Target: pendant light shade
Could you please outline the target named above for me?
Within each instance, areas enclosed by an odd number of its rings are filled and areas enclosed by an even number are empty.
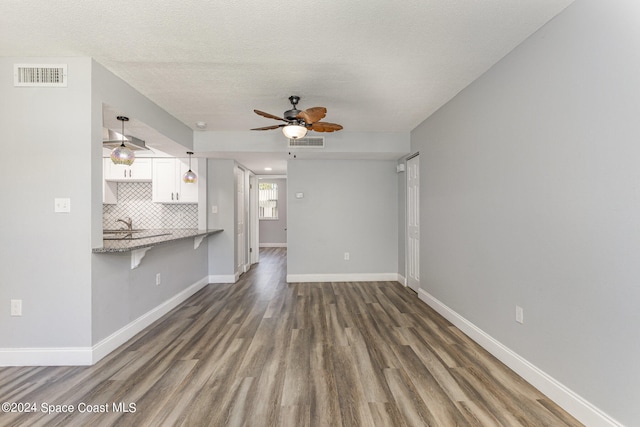
[[[282,130],[285,136],[290,139],[296,139],[301,138],[305,136],[307,132],[307,127],[296,124],[290,124],[283,127]]]
[[[186,152],[189,156],[189,169],[183,176],[183,181],[186,183],[196,183],[197,179],[197,175],[191,170],[191,156],[195,153],[191,152]]]
[[[119,116],[116,119],[122,122],[122,142],[120,146],[112,150],[110,157],[113,163],[116,164],[132,165],[135,159],[135,154],[132,150],[125,146],[124,126],[124,122],[129,121],[129,117]]]

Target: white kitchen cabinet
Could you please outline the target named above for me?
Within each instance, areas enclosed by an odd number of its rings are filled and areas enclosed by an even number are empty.
[[[110,158],[104,158],[103,168],[104,174],[104,179],[107,181],[124,182],[150,182],[152,179],[152,158],[137,158],[131,166],[116,164],[113,163]]]
[[[198,203],[198,183],[185,183],[182,178],[185,173],[189,170],[189,160],[181,158],[154,158],[153,163],[152,197],[153,202],[162,203]],[[191,170],[197,174],[197,162],[192,162]]]

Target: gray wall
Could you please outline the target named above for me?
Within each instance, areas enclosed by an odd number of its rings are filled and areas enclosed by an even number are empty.
[[[287,181],[285,178],[275,179],[262,178],[258,181],[261,183],[276,183],[278,186],[278,220],[259,220],[259,244],[280,244],[285,245],[287,242]]]
[[[207,246],[204,242],[198,250],[193,250],[193,240],[184,241],[153,248],[146,255],[137,269],[130,270],[130,255],[95,254],[90,258],[92,265],[92,296],[91,301],[92,321],[92,345],[96,343],[208,275],[207,267]],[[92,188],[93,196],[91,217],[95,247],[102,244],[102,143],[102,107],[105,103],[126,115],[141,121],[188,149],[193,146],[192,131],[187,127],[99,64],[92,62],[92,155]],[[162,273],[162,282],[160,286],[155,285],[155,273]],[[215,235],[206,239],[213,240]]]
[[[408,152],[410,144],[410,132],[353,132],[346,130],[340,132],[336,132],[325,138],[325,146],[322,150],[323,153],[343,153],[349,157],[356,153],[371,159],[388,158],[395,154],[395,158],[399,158]],[[194,144],[196,152],[214,151],[220,153],[228,152],[281,153],[286,149],[286,139],[283,144],[282,133],[276,132],[228,131],[199,131],[194,133]],[[306,149],[290,150],[299,153],[301,158]]]
[[[91,340],[91,204],[92,191],[91,170],[91,59],[84,58],[0,58],[0,128],[2,132],[4,159],[0,174],[0,193],[3,199],[0,217],[0,348],[51,347],[89,347]],[[13,86],[13,63],[32,63],[39,64],[68,63],[69,84],[67,88],[26,88]],[[71,213],[54,213],[54,198],[71,198]],[[23,317],[10,317],[9,299],[23,299]]]
[[[236,257],[235,243],[236,237],[235,228],[236,230],[235,204],[236,194],[234,170],[235,162],[231,160],[208,159],[207,164],[207,218],[208,228],[223,229],[223,232],[216,234],[215,239],[209,239],[208,245],[209,251],[208,267],[210,275],[227,276],[235,275]],[[217,206],[218,210],[216,214],[211,213],[211,206]]]
[[[197,282],[207,277],[207,240],[214,240],[219,236],[211,235],[203,242],[198,249],[194,249],[194,239],[186,239],[154,247],[147,252],[137,269],[131,269],[131,254],[93,254],[92,285],[92,342],[96,344],[113,333]],[[161,285],[156,285],[156,273],[161,273]]]
[[[374,273],[397,273],[398,209],[398,189],[395,161],[296,160],[288,162],[288,274],[351,274]],[[304,192],[304,199],[295,199],[295,192]],[[343,260],[344,252],[350,252],[350,261]]]
[[[7,141],[8,159],[0,170],[0,191],[5,196],[6,206],[0,213],[0,298],[0,322],[0,348],[84,348],[89,347],[135,318],[207,275],[206,249],[176,254],[168,249],[181,250],[171,245],[164,249],[153,249],[137,270],[130,270],[130,256],[92,255],[91,248],[102,243],[102,104],[125,107],[127,114],[144,122],[187,147],[192,143],[192,131],[90,58],[0,58],[0,125]],[[13,87],[13,63],[68,64],[68,88],[29,88]],[[71,198],[71,212],[66,214],[54,213],[54,197]],[[10,317],[9,299],[23,299],[23,317]],[[163,273],[163,287],[148,289],[150,282],[155,286],[156,272]],[[157,259],[163,254],[168,258],[163,261]],[[123,287],[130,290],[125,294],[120,293]]]
[[[640,341],[638,337],[640,289],[640,226],[640,128],[637,115],[640,111],[639,4],[632,0],[613,2],[578,0],[412,132],[412,150],[421,152],[421,287],[470,321],[617,420],[631,426],[640,421]],[[524,307],[524,325],[514,321],[515,305]]]

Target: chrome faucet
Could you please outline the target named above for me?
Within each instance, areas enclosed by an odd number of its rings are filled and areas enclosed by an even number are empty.
[[[132,223],[132,219],[129,217],[124,218],[126,219],[117,219],[116,222],[122,222],[126,225],[129,232],[130,232],[133,230]]]

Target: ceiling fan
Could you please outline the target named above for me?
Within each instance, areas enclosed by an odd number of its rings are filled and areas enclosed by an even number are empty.
[[[300,99],[300,96],[290,96],[289,99],[292,105],[292,109],[285,111],[282,118],[259,110],[254,110],[255,113],[261,116],[285,122],[285,124],[274,125],[251,129],[252,130],[269,130],[281,128],[286,137],[292,139],[296,139],[304,137],[308,130],[319,132],[332,132],[344,129],[340,124],[319,121],[326,116],[327,109],[324,107],[313,107],[302,111],[297,109],[297,105]]]

